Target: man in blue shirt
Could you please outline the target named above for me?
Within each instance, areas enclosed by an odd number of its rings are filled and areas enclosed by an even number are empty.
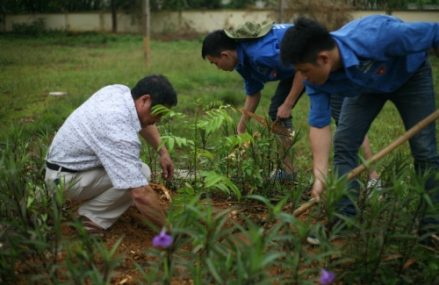
[[[272,121],[277,121],[281,123],[284,128],[292,129],[291,110],[297,102],[304,89],[300,73],[296,73],[291,64],[286,65],[281,62],[280,53],[280,43],[287,29],[291,27],[291,24],[275,24],[262,37],[247,39],[237,40],[228,36],[224,30],[217,30],[207,35],[203,42],[202,53],[203,59],[207,59],[221,70],[228,71],[236,70],[243,77],[246,96],[244,109],[251,112],[255,112],[261,98],[261,91],[267,81],[280,81],[271,102],[268,113]],[[338,120],[338,115],[343,99],[338,96],[334,96],[337,100],[333,100],[332,104],[333,116],[336,121]],[[243,113],[236,129],[238,134],[245,132],[246,128],[246,124],[249,118]],[[363,146],[365,157],[368,158],[372,156],[372,152],[366,137]],[[376,181],[379,177],[375,170],[371,170],[369,174],[370,181]],[[292,169],[291,163],[287,157],[284,161],[287,173],[291,173]],[[319,176],[321,173],[313,173]],[[289,143],[284,143],[287,147]]]
[[[280,81],[271,102],[268,113],[271,120],[276,121],[282,126],[288,129],[292,129],[291,110],[298,98],[303,93],[303,86],[301,77],[295,75],[292,65],[283,65],[280,59],[280,42],[285,32],[291,25],[279,24],[275,24],[264,36],[255,39],[239,40],[233,39],[228,36],[224,30],[216,30],[207,35],[203,41],[202,54],[203,59],[207,59],[221,70],[228,71],[236,70],[241,75],[244,80],[245,93],[247,94],[244,105],[244,109],[251,112],[255,112],[259,104],[261,97],[261,91],[267,81]],[[246,132],[246,125],[249,118],[243,113],[237,127],[237,133],[240,134]],[[284,160],[285,171],[290,174],[292,173],[292,164],[286,157]],[[288,143],[284,143],[286,149],[289,147]]]
[[[311,107],[309,115],[310,136],[315,161],[328,161],[331,136],[329,125],[330,119],[330,96],[336,93],[346,97],[341,112],[339,123],[334,139],[334,163],[338,175],[345,175],[357,165],[357,152],[372,122],[388,99],[394,103],[400,114],[406,130],[436,110],[431,67],[427,59],[427,49],[439,47],[439,23],[405,23],[398,19],[390,16],[375,15],[354,20],[335,32],[330,33],[321,25],[315,21],[303,18],[298,19],[293,27],[286,32],[281,45],[281,55],[283,62],[291,64],[304,76],[306,89],[311,101]],[[410,140],[411,151],[414,158],[415,169],[418,174],[437,173],[439,168],[439,159],[436,140],[435,125],[431,124]],[[439,203],[438,185],[439,181],[431,174],[427,181],[425,188],[434,204],[433,216],[425,216],[421,222],[421,229],[438,223],[437,210]],[[350,200],[345,197],[340,201],[339,210],[346,215],[355,215],[355,209]],[[324,181],[315,181],[312,190],[313,196],[319,197],[324,188]],[[320,170],[325,173],[324,167]]]

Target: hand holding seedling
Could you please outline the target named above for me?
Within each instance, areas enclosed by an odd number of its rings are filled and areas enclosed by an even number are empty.
[[[159,159],[162,170],[162,177],[167,180],[169,180],[173,177],[174,171],[174,167],[173,162],[166,148],[162,148],[162,149],[160,152],[160,157]]]
[[[291,112],[292,110],[288,103],[284,102],[278,109],[277,114],[277,118],[280,119],[286,119],[290,117],[291,117]]]
[[[242,134],[246,132],[246,125],[248,118],[244,118],[240,120],[237,126],[237,134]]]

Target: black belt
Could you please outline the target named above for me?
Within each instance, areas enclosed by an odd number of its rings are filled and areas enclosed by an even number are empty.
[[[51,169],[51,170],[64,172],[75,173],[80,172],[77,170],[75,170],[60,166],[56,164],[46,161],[46,164],[47,168]]]

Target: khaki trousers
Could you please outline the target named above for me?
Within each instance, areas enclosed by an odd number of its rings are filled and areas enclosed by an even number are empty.
[[[131,194],[129,189],[114,189],[111,181],[104,168],[98,168],[80,172],[72,173],[56,171],[46,168],[45,182],[49,189],[53,191],[64,191],[65,200],[69,200],[79,205],[78,214],[86,217],[99,226],[104,229],[109,228],[132,204]],[[150,180],[151,170],[146,164],[142,163],[142,171],[148,181]]]

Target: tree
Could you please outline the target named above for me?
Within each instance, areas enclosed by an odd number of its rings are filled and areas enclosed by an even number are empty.
[[[111,0],[111,10],[112,28],[112,32],[115,33],[117,32],[117,8],[116,1],[118,0]]]

